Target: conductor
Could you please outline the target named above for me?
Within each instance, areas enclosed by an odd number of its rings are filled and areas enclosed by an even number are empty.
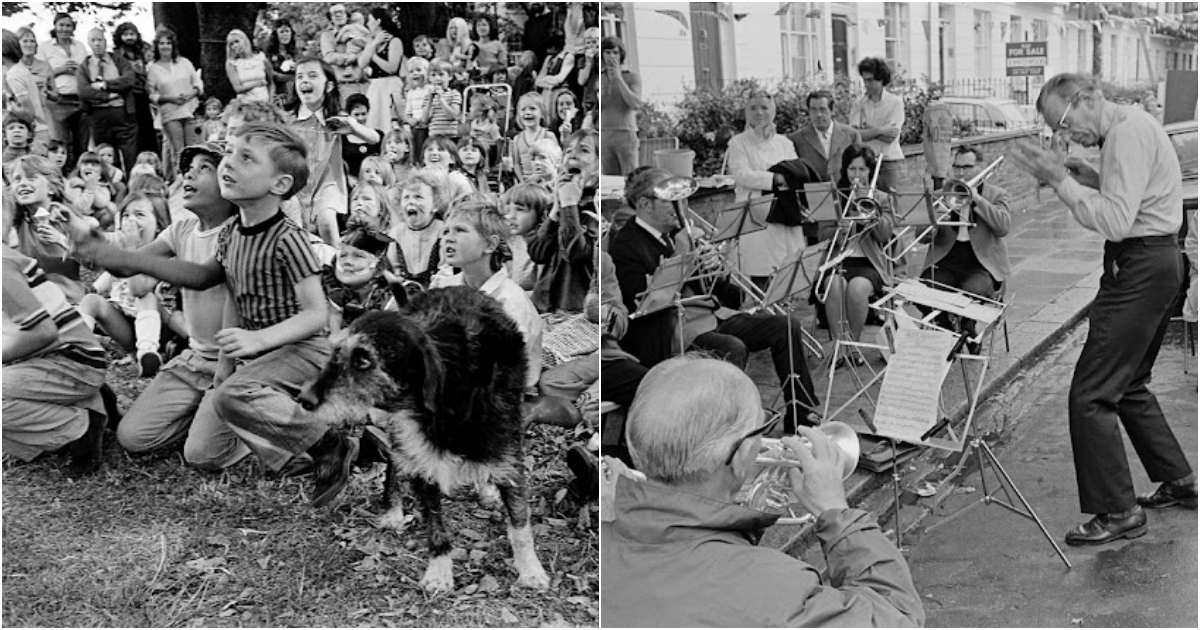
[[[1178,157],[1166,133],[1153,117],[1137,107],[1121,106],[1107,101],[1092,77],[1064,72],[1044,83],[1036,107],[1055,133],[1083,146],[1100,146],[1101,166],[1099,173],[1080,159],[1070,158],[1065,163],[1054,154],[1033,144],[1019,144],[1013,157],[1017,164],[1041,181],[1048,182],[1081,225],[1106,237],[1100,288],[1089,313],[1089,334],[1075,369],[1069,393],[1069,420],[1081,511],[1096,516],[1066,533],[1068,545],[1101,544],[1145,534],[1148,520],[1142,507],[1161,508],[1196,502],[1195,476],[1148,383],[1170,318],[1170,310],[1181,282],[1181,259],[1176,238],[1182,222],[1182,179]],[[1121,438],[1122,425],[1152,481],[1162,483],[1154,493],[1137,498]]]

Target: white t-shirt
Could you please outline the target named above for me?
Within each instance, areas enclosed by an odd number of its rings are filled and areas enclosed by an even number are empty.
[[[182,289],[183,310],[186,315],[190,348],[206,359],[216,360],[219,349],[215,341],[215,334],[221,329],[225,302],[228,296],[227,285],[223,284],[201,291],[186,288]],[[157,238],[169,247],[180,261],[202,263],[214,258],[217,248],[219,234],[228,223],[236,219],[236,215],[209,230],[200,230],[200,220],[194,216],[175,221],[159,234]]]
[[[884,89],[878,104],[865,95],[854,102],[849,120],[851,125],[859,129],[891,126],[901,131],[905,120],[905,111],[903,99],[897,95]],[[904,156],[898,132],[896,139],[889,143],[877,139],[865,140],[865,144],[873,149],[884,160],[903,160]]]
[[[521,287],[510,279],[506,270],[502,267],[480,287],[480,291],[496,299],[502,306],[505,312],[516,323],[524,338],[528,366],[526,388],[535,388],[539,380],[542,366],[542,343],[543,325],[542,320],[532,302]],[[463,274],[450,275],[439,274],[432,277],[430,289],[464,285]]]

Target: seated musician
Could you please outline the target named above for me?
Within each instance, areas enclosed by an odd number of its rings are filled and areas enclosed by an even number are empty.
[[[983,297],[994,298],[1010,274],[1010,263],[1003,237],[1007,235],[1011,226],[1011,215],[1005,190],[982,181],[970,188],[970,201],[964,205],[965,210],[951,214],[950,220],[974,223],[970,226],[942,226],[937,229],[927,255],[921,277]],[[977,148],[965,145],[957,148],[953,161],[953,179],[968,182],[977,175],[983,163],[982,152]],[[963,319],[965,332],[974,337],[973,321]],[[949,328],[945,314],[939,324]]]
[[[884,256],[883,247],[892,235],[894,220],[889,195],[880,191],[875,191],[874,199],[878,202],[880,214],[875,222],[839,221],[839,230],[848,230],[851,237],[844,251],[848,254],[837,271],[828,275],[828,293],[824,305],[826,316],[835,331],[841,332],[842,321],[847,326],[850,340],[859,342],[866,323],[871,297],[893,283],[890,263]],[[876,167],[877,156],[873,149],[862,144],[855,144],[844,150],[837,189],[851,199],[865,196],[869,191],[872,176]],[[852,352],[851,361],[861,365],[863,361],[861,355]],[[852,207],[842,213],[847,216],[855,216],[859,212]],[[837,238],[830,242],[830,247],[837,246]],[[867,230],[866,234],[858,234],[862,230]]]
[[[765,427],[759,394],[751,379],[724,362],[687,355],[661,363],[646,374],[628,416],[628,444],[635,466],[645,481],[618,476],[613,493],[614,520],[601,524],[602,612],[605,627],[814,627],[818,626],[877,627],[922,626],[926,615],[904,558],[880,530],[873,514],[847,507],[836,447],[824,433],[802,426],[798,432],[812,442],[811,451],[792,436],[782,440],[799,461],[800,469],[787,472],[795,501],[818,518],[815,525],[827,565],[826,577],[815,567],[775,549],[755,546],[763,531],[779,517],[736,504],[733,497],[753,474]]]
[[[742,304],[741,291],[723,276],[706,293],[697,281],[690,282],[681,295],[685,298],[691,297],[685,309],[682,346],[704,350],[744,368],[750,351],[770,349],[775,370],[783,388],[786,408],[784,432],[794,432],[796,423],[813,425],[818,402],[806,361],[800,322],[793,317],[789,335],[787,316],[764,313],[744,314],[722,306]],[[636,311],[637,302],[663,258],[690,251],[694,240],[704,235],[694,228],[691,237],[682,229],[672,203],[654,196],[654,187],[672,176],[667,171],[653,167],[631,178],[626,188],[627,203],[636,211],[636,217],[612,237],[609,246],[624,303],[632,314]],[[631,320],[621,346],[648,368],[681,351],[676,308],[670,308]],[[708,266],[715,262],[715,255],[698,251]],[[799,384],[787,378],[792,374],[798,376]]]

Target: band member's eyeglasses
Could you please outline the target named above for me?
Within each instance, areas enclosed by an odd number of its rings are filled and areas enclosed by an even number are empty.
[[[772,430],[779,422],[783,415],[782,413],[774,413],[764,424],[751,431],[740,438],[735,442],[724,464],[727,466],[731,464],[742,444],[747,440],[766,433]],[[772,413],[764,410],[764,415]]]

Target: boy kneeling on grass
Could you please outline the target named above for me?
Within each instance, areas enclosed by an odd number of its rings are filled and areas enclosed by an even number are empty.
[[[219,352],[213,390],[201,402],[193,422],[206,425],[224,423],[245,443],[239,448],[216,453],[184,451],[190,465],[207,470],[223,470],[253,451],[270,470],[294,475],[311,467],[315,472],[314,503],[322,503],[326,494],[337,494],[347,483],[359,443],[330,430],[301,410],[293,395],[317,375],[331,353],[326,334],[327,306],[319,275],[321,266],[304,232],[281,213],[281,203],[303,188],[309,177],[304,142],[284,126],[272,123],[247,123],[231,133],[226,152],[218,167],[220,194],[239,208],[237,220],[222,230],[214,258],[198,264],[120,251],[89,237],[77,246],[78,254],[118,273],[145,273],[178,285],[201,290],[226,282],[229,293],[223,316],[223,328],[215,334]]]

